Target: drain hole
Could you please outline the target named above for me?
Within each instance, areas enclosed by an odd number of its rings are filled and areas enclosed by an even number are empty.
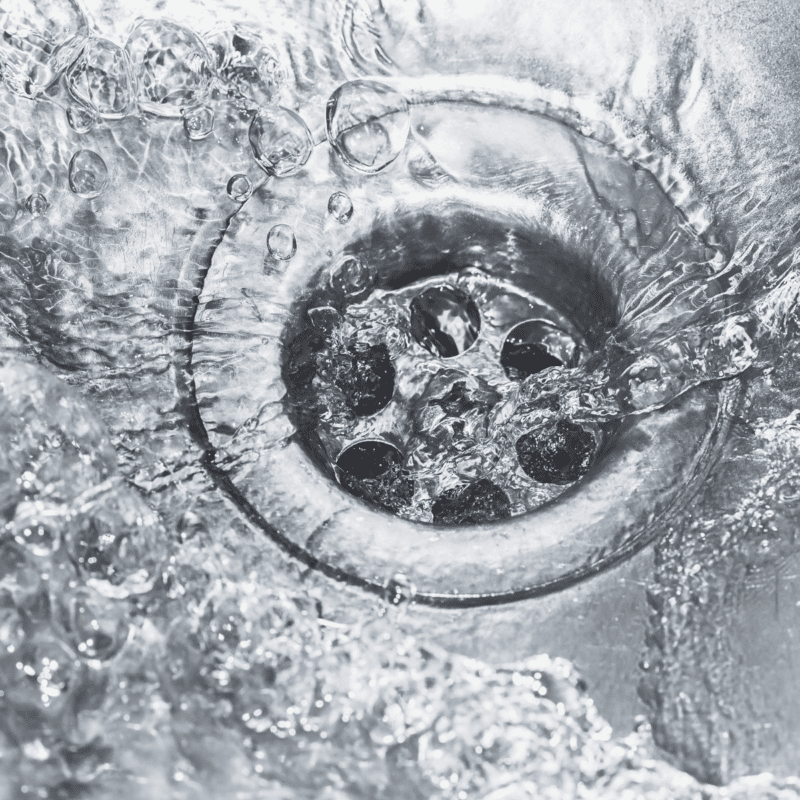
[[[397,447],[380,440],[364,440],[348,446],[339,456],[336,463],[336,472],[341,484],[353,494],[389,511],[396,512],[411,502],[414,492],[414,482],[407,471],[403,467],[403,457]]]
[[[570,483],[586,475],[597,448],[597,440],[592,433],[575,423],[562,419],[553,426],[541,431],[524,434],[516,441],[516,452],[521,467],[528,476],[541,483],[558,485]]]
[[[585,361],[613,320],[611,308],[603,305],[603,288],[580,262],[501,221],[454,213],[445,217],[397,217],[348,244],[317,267],[285,333],[283,375],[287,389],[287,405],[300,442],[325,475],[335,474],[342,487],[361,499],[407,519],[433,524],[479,524],[521,515],[550,503],[587,472],[596,452],[615,434],[607,425],[597,429],[551,418],[529,407],[523,379],[547,369],[573,368]],[[422,228],[404,228],[416,219]]]
[[[342,393],[346,403],[356,416],[368,416],[376,413],[386,406],[391,399],[394,391],[395,371],[387,345],[382,342],[372,345],[357,343],[340,352],[333,366],[334,371],[333,382]]]
[[[542,320],[530,320],[521,323],[513,328],[504,342],[501,353],[501,363],[509,377],[515,379],[522,379],[551,367],[574,366],[578,351],[577,345],[571,336],[557,327]]]
[[[511,517],[511,502],[504,491],[489,479],[481,479],[472,484],[444,491],[433,504],[432,511],[434,522],[442,524],[472,524],[488,522]]]
[[[449,358],[457,356],[469,349],[477,339],[481,323],[479,310],[473,299],[466,293],[452,286],[437,286],[426,290],[412,300],[410,305],[411,331],[416,341],[432,353],[444,358]]]

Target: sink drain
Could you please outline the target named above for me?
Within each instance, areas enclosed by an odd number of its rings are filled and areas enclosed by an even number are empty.
[[[448,608],[507,602],[559,590],[617,563],[648,543],[694,490],[712,465],[739,394],[739,382],[706,383],[683,393],[655,367],[646,371],[634,355],[603,383],[587,381],[587,396],[553,375],[596,376],[612,342],[620,353],[644,353],[698,320],[700,295],[684,290],[696,285],[711,299],[721,293],[720,252],[692,227],[649,173],[561,122],[532,111],[459,101],[411,107],[413,136],[400,156],[376,174],[348,169],[325,142],[315,146],[306,165],[255,193],[231,223],[213,256],[193,320],[187,396],[194,433],[206,448],[209,471],[250,520],[299,560],[339,580],[380,594],[413,595],[416,602]],[[267,234],[285,225],[296,244],[290,256],[274,254]],[[618,403],[625,413],[600,413]]]
[[[344,487],[373,505],[411,520],[452,524],[487,522],[530,512],[555,498],[588,472],[595,456],[618,427],[615,421],[601,426],[561,419],[541,429],[516,431],[506,422],[523,379],[552,368],[568,369],[582,364],[613,322],[613,307],[602,287],[557,249],[556,243],[510,227],[510,221],[481,215],[474,209],[451,209],[442,217],[422,208],[348,245],[346,263],[358,263],[358,284],[372,288],[356,302],[338,268],[318,276],[298,303],[284,336],[283,379],[288,389],[288,413],[309,456]],[[572,274],[569,297],[562,296],[566,283],[547,284],[547,270]],[[580,293],[585,310],[575,321],[560,309],[573,307]],[[377,441],[393,460],[391,470],[385,458],[373,459]],[[424,227],[426,254],[412,244]]]

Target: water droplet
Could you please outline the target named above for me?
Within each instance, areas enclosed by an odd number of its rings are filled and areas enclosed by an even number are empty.
[[[389,403],[394,392],[395,372],[387,345],[383,342],[372,345],[355,344],[339,354],[335,360],[333,382],[343,394],[350,409],[358,416],[367,416],[377,413]]]
[[[243,174],[235,174],[229,180],[227,184],[226,190],[229,197],[236,202],[245,202],[252,196],[253,190],[253,185],[249,178]]]
[[[145,20],[136,27],[129,37],[125,48],[130,58],[132,69],[138,83],[138,101],[142,109],[160,116],[179,117],[183,109],[203,104],[208,94],[212,77],[212,62],[206,47],[196,34],[187,28],[166,20]]]
[[[470,296],[459,289],[449,286],[440,286],[427,289],[412,300],[410,305],[412,334],[416,340],[433,354],[446,358],[454,357],[466,351],[474,344],[480,330],[481,320],[477,306]]]
[[[87,199],[95,198],[103,192],[108,182],[108,169],[101,156],[91,150],[80,150],[73,155],[69,167],[69,183],[71,191],[80,197]]]
[[[14,0],[3,4],[1,15],[3,35],[0,39],[0,72],[5,83],[12,92],[28,97],[36,97],[56,81],[62,73],[75,59],[79,52],[88,31],[87,21],[76,0]]]
[[[533,479],[543,484],[567,484],[583,476],[588,470],[597,445],[592,433],[575,423],[562,419],[554,425],[540,431],[532,431],[521,436],[516,443],[517,458],[524,472]]]
[[[18,199],[16,184],[11,174],[7,168],[0,166],[0,220],[8,222],[13,221],[16,216]]]
[[[330,279],[331,285],[335,290],[352,299],[364,293],[371,288],[373,281],[372,273],[366,265],[355,257],[347,257],[334,267]]]
[[[328,203],[328,213],[332,215],[340,224],[345,224],[350,220],[353,214],[353,204],[351,198],[345,193],[336,191],[330,197]]]
[[[60,544],[63,525],[63,516],[58,507],[48,507],[41,502],[21,502],[17,507],[13,521],[7,526],[11,531],[16,542],[24,547],[35,556],[45,557],[50,555],[57,550]]]
[[[285,177],[298,171],[308,160],[313,149],[313,141],[311,133],[303,119],[293,111],[280,107],[261,109],[254,117],[249,128],[249,138],[255,159],[268,175],[279,177]]]
[[[395,160],[405,145],[408,136],[410,123],[408,103],[400,93],[378,82],[366,80],[356,80],[343,85],[334,92],[328,102],[326,112],[328,141],[345,163],[357,170],[369,173],[376,173]]]
[[[442,492],[433,504],[432,509],[434,521],[441,524],[478,524],[511,517],[511,510],[509,498],[503,490],[491,481],[483,478],[467,486],[456,487]]]
[[[403,467],[403,457],[399,450],[389,443],[379,440],[364,440],[350,445],[339,456],[336,463],[337,475],[341,484],[349,491],[358,497],[369,501],[387,510],[394,511],[410,503],[414,492],[414,484],[407,471]]]
[[[506,338],[501,351],[501,363],[510,378],[523,378],[551,367],[562,366],[572,366],[576,356],[577,347],[572,337],[559,328],[543,320],[528,320],[514,327]]]
[[[67,120],[69,125],[76,133],[81,134],[89,132],[94,126],[96,122],[96,116],[89,110],[81,107],[71,106],[66,111]]]
[[[124,604],[118,600],[109,599],[87,587],[80,587],[68,596],[60,598],[60,620],[74,647],[81,656],[92,659],[107,660],[117,653],[124,643],[128,633],[127,610]]]
[[[33,217],[37,217],[41,216],[47,212],[49,205],[47,198],[42,193],[33,193],[27,199],[25,205],[26,209]]]
[[[296,239],[293,231],[291,227],[285,224],[277,224],[269,232],[267,238],[267,246],[270,254],[275,258],[282,261],[289,260],[296,254]]]
[[[416,586],[402,573],[397,573],[387,582],[384,592],[384,600],[391,605],[398,606],[412,602],[416,592]]]
[[[130,61],[127,52],[117,45],[104,39],[92,37],[86,43],[79,57],[66,72],[67,84],[70,94],[77,100],[90,108],[102,117],[108,119],[121,118],[129,112],[133,103],[135,93]]]
[[[214,111],[205,105],[189,110],[184,116],[183,123],[185,131],[191,140],[196,141],[206,138],[212,133],[215,119]]]

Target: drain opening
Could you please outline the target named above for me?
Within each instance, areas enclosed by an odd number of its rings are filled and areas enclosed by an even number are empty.
[[[542,431],[532,419],[527,430],[503,422],[523,380],[549,369],[571,369],[584,361],[614,321],[611,303],[601,301],[608,293],[567,253],[557,251],[554,243],[493,219],[462,212],[437,220],[423,212],[391,223],[354,243],[333,268],[322,267],[311,282],[285,338],[283,375],[289,391],[289,409],[304,447],[323,470],[359,499],[407,519],[438,524],[480,524],[529,512],[550,501],[587,473],[613,429],[561,419]],[[587,301],[576,314],[575,293]],[[413,236],[420,225],[425,228],[425,240]]]
[[[695,212],[689,221],[646,170],[543,113],[487,106],[482,99],[412,107],[414,139],[388,168],[364,176],[344,171],[325,146],[315,147],[306,166],[255,194],[216,250],[199,305],[198,320],[216,335],[193,340],[192,422],[209,443],[209,473],[256,525],[295,558],[337,580],[383,595],[400,572],[416,587],[415,602],[445,607],[469,607],[549,594],[606,569],[651,542],[714,463],[739,395],[739,384],[694,383],[693,348],[676,353],[659,342],[694,325],[720,289],[714,282],[726,256],[706,242],[702,219]],[[421,344],[411,328],[411,301],[431,289],[445,286],[470,297],[479,310],[471,345],[452,357]],[[340,353],[362,368],[372,347],[383,344],[394,373],[394,384],[336,372]],[[366,477],[347,471],[346,448],[371,440],[397,448]],[[298,248],[292,259],[265,259],[266,233],[291,218]],[[545,466],[530,466],[546,483],[527,475],[517,452],[519,439],[536,431]],[[250,338],[220,352],[217,330],[240,328],[243,316],[251,321]],[[589,438],[571,448],[561,420],[592,436],[597,450],[585,461]],[[542,415],[538,421],[508,414],[516,394]],[[631,407],[635,414],[595,429],[582,422]],[[405,469],[413,489],[386,490]],[[657,299],[673,286],[688,287],[663,302]],[[436,316],[428,337],[451,323]],[[224,354],[229,370],[204,369],[203,364],[219,364]],[[503,347],[522,358],[503,364]],[[355,448],[356,461],[370,461],[370,452]],[[634,381],[639,402],[626,403]],[[576,483],[558,483],[585,469]],[[369,399],[360,415],[361,386]],[[651,354],[631,365],[629,355]],[[563,363],[549,365],[542,352]],[[659,363],[654,375],[641,368]]]

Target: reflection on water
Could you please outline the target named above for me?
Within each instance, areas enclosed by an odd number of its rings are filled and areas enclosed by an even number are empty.
[[[698,45],[681,38],[680,58],[694,52],[700,68],[680,66],[674,94],[640,73],[595,104],[585,75],[575,78],[575,96],[513,81],[538,70],[488,22],[449,14],[443,2],[410,9],[344,2],[258,9],[198,5],[195,22],[180,25],[159,10],[140,20],[110,3],[83,10],[72,0],[27,0],[0,6],[3,128],[0,140],[0,511],[0,786],[3,796],[385,798],[656,797],[790,797],[800,792],[796,779],[740,777],[770,766],[783,775],[793,746],[791,656],[785,607],[793,607],[797,438],[792,317],[796,288],[791,201],[777,190],[795,167],[771,167],[744,153],[748,131],[710,130],[721,115]],[[281,485],[263,482],[263,461],[295,440],[279,370],[284,326],[321,269],[332,297],[308,310],[308,330],[332,337],[347,324],[378,339],[324,347],[295,366],[313,377],[327,365],[353,431],[341,437],[332,399],[318,430],[339,436],[324,465],[358,496],[397,500],[447,524],[500,520],[553,499],[541,493],[512,507],[524,491],[575,482],[589,469],[604,425],[632,426],[701,386],[748,373],[753,387],[719,466],[695,501],[683,503],[656,545],[639,687],[649,715],[631,736],[604,723],[576,669],[557,655],[521,659],[509,635],[492,667],[441,648],[451,617],[415,627],[414,584],[405,574],[383,575],[384,597],[375,601],[306,567],[266,539],[255,518],[289,519],[310,548],[328,494],[295,505]],[[515,219],[501,244],[462,237],[459,262],[371,292],[398,260],[391,236],[373,239],[372,261],[336,248],[391,222],[401,197],[444,218],[466,203]],[[435,366],[407,372],[411,414],[391,417],[397,436],[369,427],[395,391],[374,378],[393,374],[407,346]],[[554,298],[498,290],[494,277],[518,279],[536,246]],[[448,463],[433,434],[439,425],[456,468],[423,502],[407,481],[406,444],[423,480],[439,481]],[[491,473],[459,437],[489,424],[499,472]],[[661,62],[666,44],[660,39],[628,49]],[[234,507],[229,475],[256,505]],[[771,643],[775,665],[747,638],[757,633]],[[373,325],[374,310],[396,316]],[[501,78],[446,74],[496,72]]]

